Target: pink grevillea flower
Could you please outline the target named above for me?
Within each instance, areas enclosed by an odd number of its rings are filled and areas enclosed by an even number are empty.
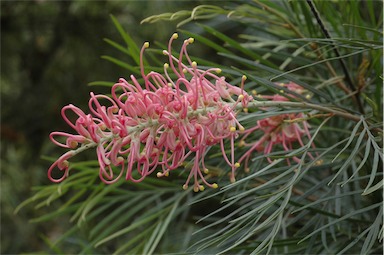
[[[209,173],[205,165],[204,158],[209,147],[216,144],[220,145],[223,157],[226,162],[232,169],[231,180],[235,180],[235,170],[240,164],[235,162],[234,149],[234,140],[244,129],[237,120],[235,108],[240,104],[245,107],[252,98],[243,89],[245,79],[244,75],[240,87],[234,86],[225,81],[224,77],[217,76],[222,71],[216,67],[206,70],[199,69],[196,62],[192,61],[187,52],[187,46],[194,42],[193,37],[185,40],[177,57],[171,54],[171,46],[173,41],[179,37],[174,33],[169,42],[168,49],[162,52],[169,58],[169,63],[164,64],[164,75],[152,71],[146,74],[144,70],[143,57],[144,50],[149,47],[149,42],[144,43],[140,55],[140,66],[145,85],[141,86],[133,75],[130,76],[131,82],[121,79],[111,89],[111,96],[91,94],[89,102],[90,113],[86,114],[80,109],[73,105],[65,106],[62,110],[63,119],[75,130],[77,134],[70,134],[62,132],[53,132],[50,136],[51,140],[57,145],[71,150],[62,155],[48,170],[48,178],[54,182],[60,182],[68,176],[69,165],[68,160],[79,153],[90,148],[95,148],[100,167],[99,174],[102,181],[106,183],[113,183],[122,177],[133,182],[139,182],[158,169],[157,177],[168,176],[170,171],[177,169],[187,159],[192,161],[189,175],[183,187],[187,190],[189,182],[193,182],[195,191],[203,190],[205,185],[216,189],[217,183],[209,184],[203,175]],[[227,138],[231,143],[231,151],[228,158],[224,148],[224,142]],[[64,172],[59,179],[54,178],[52,172],[56,167]],[[74,120],[67,116],[67,111],[72,111],[71,115],[75,115]],[[63,138],[65,142],[57,141]],[[182,63],[186,60],[187,64]]]
[[[293,144],[296,143],[303,147],[304,145],[302,138],[306,136],[309,140],[311,137],[309,130],[310,126],[306,120],[307,116],[302,113],[291,113],[287,114],[281,114],[258,120],[256,125],[253,127],[244,131],[244,135],[238,144],[241,146],[246,146],[250,147],[237,162],[241,162],[245,161],[245,169],[248,170],[248,162],[252,153],[256,151],[258,152],[262,152],[266,155],[270,154],[275,146],[280,146],[287,152],[293,150]],[[302,94],[306,91],[300,86],[295,83],[292,82],[284,84],[278,84],[298,94]],[[258,130],[262,131],[263,135],[256,141],[249,143],[246,142],[246,138],[253,132]],[[287,98],[279,94],[277,94],[270,96],[260,96],[258,97],[273,101],[289,101]],[[293,161],[300,162],[300,159],[296,157],[292,157]],[[271,164],[272,160],[267,156],[267,159]],[[308,153],[309,157],[313,158],[312,153]],[[289,158],[286,163],[290,164]],[[281,90],[282,94],[285,91]],[[311,147],[314,147],[313,143]]]

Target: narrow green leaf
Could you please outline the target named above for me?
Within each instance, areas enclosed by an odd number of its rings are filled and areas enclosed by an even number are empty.
[[[347,149],[354,139],[358,130],[360,126],[363,122],[363,119],[361,119],[355,126],[351,133],[350,137],[348,141],[342,150],[340,150],[340,152],[333,158],[331,162],[333,162]]]
[[[378,145],[376,141],[377,141],[370,131],[370,129],[367,123],[365,122],[367,121],[363,121],[363,126],[364,124],[365,129],[367,132],[368,136],[370,139],[372,143],[373,148],[380,154],[378,154],[380,157],[382,161],[383,159],[383,152],[382,148]],[[381,138],[378,139],[381,140]]]
[[[371,141],[372,140],[368,139],[366,145],[365,143],[366,148],[365,149],[365,153],[363,158],[359,165],[354,171],[350,177],[346,181],[341,184],[341,188],[342,187],[350,181],[357,173],[365,164],[369,156],[371,147]]]
[[[134,250],[130,250],[129,252],[126,251],[128,248],[129,247],[137,243],[137,242],[143,244],[141,245],[134,245],[137,247],[143,246],[145,244],[148,237],[151,233],[152,232],[154,231],[155,225],[150,225],[143,231],[141,231],[136,234],[133,238],[129,239],[130,240],[126,242],[120,246],[118,248],[113,254],[115,255],[124,254],[137,254]],[[143,254],[145,253],[141,253],[139,254]]]
[[[155,240],[150,244],[152,245],[148,246],[148,250],[145,249],[143,253],[146,254],[153,254],[160,241],[168,227],[171,221],[174,217],[175,216],[175,212],[179,205],[180,197],[174,204],[166,219],[159,224],[160,227],[158,233],[154,236],[156,236]]]
[[[139,201],[140,201],[141,197],[139,196],[135,196],[137,197],[129,198],[125,203],[121,203],[121,205],[113,210],[114,211],[110,213],[95,225],[90,232],[90,238],[92,238],[97,234],[99,233],[109,225],[110,226],[117,216],[121,214],[125,211],[126,214],[128,210],[129,212],[129,208]]]
[[[96,81],[88,83],[89,86],[102,86],[111,87],[115,84],[114,82],[104,81]]]
[[[307,69],[307,68],[315,66],[323,63],[330,62],[336,60],[343,59],[354,56],[363,53],[369,50],[365,49],[362,49],[362,50],[351,52],[351,53],[340,56],[327,58],[325,59],[313,62],[314,63],[304,65],[285,72],[281,74],[275,76],[271,78],[271,80],[275,80],[281,77],[284,77],[285,75],[293,73],[303,69]]]
[[[268,72],[272,74],[278,74],[288,80],[296,83],[304,87],[304,88],[325,99],[329,102],[333,102],[332,98],[331,98],[326,94],[310,85],[305,83],[301,80],[299,80],[293,76],[286,73],[284,73],[276,68],[271,68],[267,66],[261,64],[238,56],[230,55],[222,53],[219,53],[219,55],[222,55],[231,59],[238,61],[238,62],[249,66],[251,70],[252,69],[256,68],[255,67]],[[252,80],[259,82],[261,85],[266,84],[273,86],[275,84],[270,80],[272,79],[267,79],[259,77],[252,73],[246,72],[247,77],[251,79]],[[340,106],[340,108],[344,108],[342,107]]]
[[[129,64],[120,60],[110,56],[101,56],[101,58],[109,61],[121,67],[130,71],[131,71],[132,74],[140,74],[140,71],[136,68]]]
[[[145,243],[144,247],[143,254],[149,254],[148,251],[152,245],[155,239],[158,234],[163,223],[163,220],[161,220],[152,225],[155,226],[155,227],[150,236],[149,239],[147,237],[147,241]]]
[[[107,186],[104,186],[92,199],[88,200],[87,199],[86,205],[83,209],[80,217],[80,221],[86,221],[86,217],[89,212],[100,202],[105,195],[114,190],[117,186],[118,182]]]
[[[102,244],[115,238],[131,231],[155,219],[164,212],[162,211],[158,211],[158,212],[147,217],[142,219],[135,222],[129,226],[120,230],[105,238],[96,243],[96,247],[100,246]]]
[[[340,219],[334,220],[332,221],[315,230],[311,233],[302,239],[301,239],[299,243],[300,243],[306,240],[312,236],[325,229],[332,225],[334,225],[339,222],[346,220],[352,217],[353,216],[372,210],[382,205],[380,204],[382,203],[377,203],[375,204],[374,204],[358,210],[356,210],[339,218]]]
[[[371,193],[370,191],[368,194],[368,191],[373,183],[376,177],[376,174],[379,167],[378,165],[379,163],[379,155],[377,151],[375,151],[374,154],[370,176],[370,178],[368,184],[367,184],[365,189],[362,195],[367,195]],[[375,191],[374,189],[373,191]]]
[[[31,223],[36,223],[46,221],[53,220],[59,216],[72,213],[73,212],[80,206],[75,204],[67,207],[63,209],[57,210],[50,213],[45,214],[37,218],[30,220]]]
[[[140,24],[147,23],[154,23],[161,20],[171,20],[171,15],[172,17],[173,13],[164,13],[157,15],[153,15],[146,18],[141,21]]]
[[[113,47],[124,53],[128,55],[130,55],[130,54],[129,50],[125,47],[124,47],[117,43],[107,38],[102,39]]]
[[[331,180],[328,184],[329,185],[338,177],[340,173],[344,171],[346,168],[350,166],[352,161],[354,161],[357,153],[360,149],[361,148],[361,144],[366,133],[364,129],[360,134],[357,140],[354,148],[350,154],[350,156],[345,160],[343,164],[338,171]]]
[[[383,207],[381,207],[379,211],[375,220],[369,228],[368,227],[369,231],[368,234],[361,249],[361,254],[368,252],[372,249],[373,245],[377,242],[380,230],[381,229],[383,228]]]
[[[136,44],[130,36],[125,31],[121,25],[116,18],[112,15],[110,15],[111,18],[115,26],[125,42],[128,48],[130,55],[138,66],[140,64],[140,60],[139,55],[140,55],[140,51]]]
[[[204,25],[200,24],[201,27],[206,31],[211,34],[220,39],[224,42],[243,53],[247,56],[254,61],[259,60],[261,63],[266,64],[272,67],[276,67],[274,64],[267,60],[265,60],[259,55],[253,51],[247,49],[241,46],[242,45],[233,39],[218,31],[211,27]]]
[[[81,205],[77,211],[72,216],[70,219],[71,223],[72,222],[77,218],[79,218],[78,221],[79,224],[77,225],[80,225],[81,219],[80,217],[82,213],[84,208],[87,206],[88,201],[92,200],[96,195],[97,197],[98,192],[102,189],[102,184],[98,184],[100,185],[95,186],[93,191],[88,197]]]
[[[115,217],[113,221],[109,221],[109,219],[103,222],[108,222],[108,224],[104,225],[103,230],[104,231],[95,232],[95,234],[99,234],[94,238],[95,242],[96,243],[110,235],[122,229],[122,226],[126,225],[131,222],[132,217],[139,212],[150,205],[151,204],[158,199],[159,199],[159,195],[155,195],[147,197],[143,197],[143,195],[137,194],[137,196],[141,202],[138,205],[136,200],[136,206],[132,206],[120,217],[116,219]],[[145,218],[144,214],[140,217]]]
[[[361,192],[361,190],[356,190],[358,191],[352,191],[343,193],[333,196],[327,196],[323,198],[320,198],[313,202],[307,204],[291,212],[294,214],[303,210],[308,209],[322,203],[327,201],[331,201],[337,198],[347,197],[356,194],[360,194]]]
[[[231,54],[232,52],[221,46],[206,38],[202,36],[195,33],[190,32],[185,30],[181,30],[181,28],[179,31],[184,34],[191,37],[195,38],[197,42],[202,43],[210,47],[218,52],[222,52],[224,53]]]
[[[378,183],[368,189],[361,194],[363,195],[367,195],[376,191],[376,190],[383,189],[384,185],[384,181],[382,180],[381,179]]]

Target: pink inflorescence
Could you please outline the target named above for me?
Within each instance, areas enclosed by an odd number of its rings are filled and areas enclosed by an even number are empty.
[[[179,167],[188,158],[192,158],[193,163],[188,177],[183,187],[188,189],[188,184],[193,180],[195,191],[203,190],[205,185],[216,189],[217,183],[209,184],[203,176],[208,173],[204,160],[207,150],[211,145],[220,144],[223,157],[232,170],[231,181],[235,180],[235,170],[240,164],[235,162],[234,151],[234,139],[244,129],[236,119],[236,113],[235,108],[240,105],[245,108],[252,98],[243,89],[245,76],[243,76],[240,88],[226,82],[224,77],[219,77],[220,69],[216,68],[205,70],[199,69],[196,62],[191,61],[186,49],[189,44],[193,43],[193,38],[185,39],[178,57],[171,55],[171,46],[173,41],[179,37],[175,32],[168,43],[168,49],[162,52],[169,57],[169,63],[164,64],[164,75],[152,71],[147,74],[144,73],[143,56],[144,50],[149,47],[149,43],[144,43],[140,55],[141,74],[144,80],[145,86],[141,86],[133,75],[130,76],[131,83],[122,78],[111,89],[111,96],[91,94],[89,102],[90,115],[73,105],[64,106],[62,110],[62,117],[77,133],[52,132],[49,137],[55,144],[70,150],[61,156],[48,170],[48,178],[54,182],[62,182],[68,175],[69,164],[68,159],[89,148],[96,148],[97,157],[100,166],[99,175],[103,183],[114,183],[122,177],[133,182],[139,182],[157,169],[162,169],[157,173],[157,177],[168,176],[170,171]],[[231,151],[228,158],[224,148],[224,139],[230,139]],[[59,179],[54,178],[52,172],[56,167],[63,171]],[[70,110],[76,117],[75,121],[71,121],[67,114]],[[188,61],[187,65],[183,63],[184,58]],[[59,142],[63,137],[66,142]]]
[[[244,131],[243,136],[239,143],[240,146],[248,146],[249,148],[246,153],[245,152],[237,162],[241,163],[245,160],[245,168],[247,171],[248,162],[252,153],[256,151],[261,152],[265,155],[269,155],[275,146],[281,146],[287,153],[293,149],[293,144],[297,142],[300,146],[304,147],[305,146],[302,139],[305,135],[308,139],[312,139],[309,130],[310,127],[308,123],[306,114],[302,113],[286,113],[265,118],[258,120],[255,126]],[[296,83],[290,82],[288,83],[280,83],[279,85],[297,94],[301,95],[306,91]],[[269,96],[265,95],[260,95],[257,97],[273,101],[278,101],[280,102],[289,101],[287,97],[285,97],[279,94]],[[263,135],[256,141],[250,143],[244,142],[249,135],[258,130],[262,131]],[[300,159],[295,156],[291,158],[296,162],[300,162]],[[308,156],[313,159],[312,153],[308,153]],[[272,160],[267,156],[267,159],[271,164]],[[288,157],[286,162],[290,164]],[[280,92],[285,93],[282,89]],[[313,143],[311,147],[315,147]],[[309,95],[306,96],[308,99]]]

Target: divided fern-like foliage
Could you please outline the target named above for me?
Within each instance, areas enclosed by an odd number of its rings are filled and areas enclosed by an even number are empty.
[[[70,229],[55,242],[47,241],[53,252],[60,253],[73,252],[81,254],[315,254],[375,254],[381,251],[383,236],[383,138],[382,1],[244,1],[216,1],[187,10],[147,17],[144,23],[177,21],[179,37],[195,39],[190,58],[206,70],[211,67],[220,68],[231,84],[239,84],[244,74],[247,78],[244,90],[253,95],[256,103],[250,105],[247,110],[239,112],[237,119],[247,129],[254,127],[259,121],[287,114],[305,113],[304,119],[291,121],[308,122],[310,135],[289,149],[277,145],[267,154],[257,150],[250,154],[247,168],[241,166],[237,169],[236,181],[232,183],[226,178],[231,170],[223,159],[219,146],[212,146],[207,152],[205,163],[210,170],[209,179],[219,183],[219,189],[209,189],[196,193],[190,188],[183,190],[182,186],[190,168],[190,163],[184,162],[177,173],[165,178],[150,176],[138,183],[121,180],[109,185],[99,182],[97,161],[78,162],[71,165],[69,177],[59,184],[36,187],[35,194],[17,209],[34,203],[36,210],[54,205],[57,200],[64,201],[60,207],[33,221],[47,221],[69,216]],[[129,28],[123,28],[113,15],[112,19],[121,37],[104,41],[132,59],[125,63],[116,56],[102,56],[133,75],[140,74],[139,42],[135,42],[129,34]],[[144,65],[146,72],[153,71],[163,72],[164,42],[157,42],[145,51]],[[292,104],[270,106],[261,104],[264,95],[279,95]],[[235,140],[236,158],[241,158],[248,150],[240,140]],[[292,81],[303,88],[304,93],[295,93],[281,86]],[[258,141],[265,132],[259,129],[247,135],[246,141]],[[97,81],[90,84],[96,86],[113,86],[113,81]],[[215,52],[209,58],[198,53],[203,47],[205,52]],[[73,250],[65,250],[69,242]]]

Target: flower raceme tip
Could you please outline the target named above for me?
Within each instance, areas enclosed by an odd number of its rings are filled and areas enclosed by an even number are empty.
[[[282,147],[284,151],[288,152],[293,149],[293,144],[297,142],[302,147],[304,148],[303,137],[306,137],[311,140],[310,127],[306,119],[306,114],[302,113],[286,113],[264,118],[257,121],[255,126],[244,131],[241,139],[238,144],[239,148],[245,146],[249,147],[245,153],[240,157],[239,162],[245,162],[245,169],[248,170],[248,162],[252,153],[256,151],[261,152],[265,155],[269,155],[272,151],[274,147],[278,146]],[[299,95],[303,95],[306,91],[296,83],[290,82],[288,83],[283,83],[277,84]],[[282,96],[285,90],[281,90],[279,94],[269,96],[267,95],[258,95],[259,98],[271,101],[282,102],[289,101],[286,97]],[[247,137],[252,133],[259,130],[262,134],[261,137],[255,141],[246,142]],[[300,159],[293,155],[292,159],[296,162],[300,162]],[[313,154],[309,153],[307,155],[312,159],[314,159]],[[271,159],[267,156],[267,160],[272,163]],[[287,157],[287,163],[290,164],[290,159]],[[257,91],[252,91],[252,94],[256,95]],[[314,143],[310,144],[314,148]],[[268,111],[268,108],[263,110]],[[308,94],[304,96],[307,98]],[[291,97],[296,97],[291,95]]]

